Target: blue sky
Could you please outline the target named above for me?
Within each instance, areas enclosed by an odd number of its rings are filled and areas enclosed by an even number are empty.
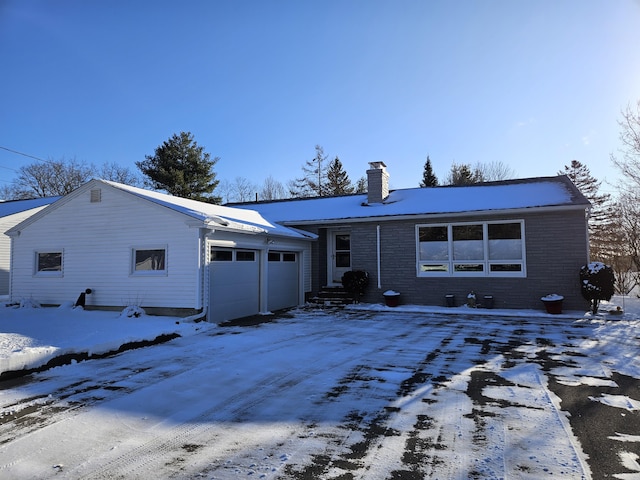
[[[586,164],[598,179],[615,182],[617,175],[608,158],[618,147],[620,110],[640,99],[640,0],[441,1],[313,0],[234,1],[0,0],[0,146],[46,159],[74,158],[98,165],[113,161],[131,168],[176,132],[190,131],[208,153],[221,158],[215,169],[221,181],[244,177],[259,185],[269,174],[283,182],[301,175],[303,162],[314,157],[317,143],[332,158],[338,155],[353,181],[364,175],[370,161],[386,162],[392,188],[417,187],[428,154],[438,177],[445,177],[453,163],[502,162],[512,167],[519,177],[554,175],[574,158]],[[0,149],[0,185],[12,181],[18,168],[35,160]]]

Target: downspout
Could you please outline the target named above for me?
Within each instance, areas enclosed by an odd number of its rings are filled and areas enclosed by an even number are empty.
[[[271,313],[268,309],[268,253],[270,249],[271,241],[266,238],[266,246],[259,249],[260,260],[259,275],[259,314],[266,315]]]
[[[588,264],[591,260],[590,245],[589,222],[589,218],[590,220],[592,210],[590,206],[585,209],[585,218],[586,216],[585,228],[586,232],[585,232],[587,251],[587,262]]]
[[[185,319],[185,321],[194,321],[207,320],[209,301],[209,271],[207,259],[207,229],[201,228],[199,231],[198,247],[200,252],[199,257],[199,266],[200,274],[198,278],[198,286],[200,307],[202,308],[202,312],[199,313]]]
[[[15,270],[14,261],[15,244],[14,239],[15,241],[15,235],[10,235],[10,255],[9,278],[9,302],[13,302],[13,279]],[[18,234],[19,236],[19,231]]]
[[[381,289],[381,254],[380,243],[381,245],[380,238],[380,227],[379,223],[376,227],[376,243],[377,265],[377,285],[378,289]]]

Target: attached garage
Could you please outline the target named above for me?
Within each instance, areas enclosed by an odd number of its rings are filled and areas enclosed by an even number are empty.
[[[87,308],[121,309],[134,304],[152,313],[193,317],[206,314],[208,320],[217,323],[303,304],[305,295],[311,288],[310,250],[316,235],[283,226],[266,219],[254,210],[229,207],[200,202],[103,180],[92,180],[79,188],[10,228],[6,233],[11,239],[10,301],[30,298],[41,304],[60,305],[78,298],[78,293],[90,287],[93,293],[87,300]],[[40,261],[44,257],[55,259],[54,269]]]
[[[300,262],[301,252],[291,251],[263,251],[254,249],[230,248],[210,246],[209,278],[209,321],[217,323],[258,314],[262,312],[271,312],[300,305]]]
[[[211,247],[210,268],[209,321],[218,323],[233,319],[254,315],[260,313],[260,251],[252,250]]]

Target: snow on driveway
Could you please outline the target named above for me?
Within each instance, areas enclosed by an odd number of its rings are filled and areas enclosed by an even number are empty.
[[[166,343],[54,369],[0,385],[0,478],[192,478],[225,479],[248,478],[324,479],[513,478],[638,478],[640,449],[638,401],[640,320],[628,319],[475,316],[417,312],[389,312],[298,310],[285,317],[254,326],[219,327],[191,323],[189,334]],[[586,421],[575,423],[579,411]],[[599,428],[586,431],[586,422]],[[598,424],[603,411],[607,422]]]

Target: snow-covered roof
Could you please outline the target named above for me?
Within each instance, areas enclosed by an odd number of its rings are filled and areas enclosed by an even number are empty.
[[[299,224],[347,220],[363,220],[382,217],[454,215],[459,214],[553,207],[562,208],[588,208],[590,204],[566,176],[558,176],[483,183],[467,186],[455,186],[403,189],[392,191],[383,203],[367,204],[367,194],[279,201],[238,205],[233,207],[258,210],[264,217],[287,224]]]
[[[4,201],[0,202],[0,218],[19,213],[36,208],[46,206],[56,201],[62,197],[46,197],[42,198],[38,198],[25,200],[18,200]]]
[[[96,182],[102,182],[120,190],[126,191],[139,197],[193,218],[215,228],[251,233],[259,233],[297,238],[315,238],[315,235],[284,226],[268,220],[256,211],[249,209],[241,209],[207,203],[183,198],[105,180],[92,180]]]

